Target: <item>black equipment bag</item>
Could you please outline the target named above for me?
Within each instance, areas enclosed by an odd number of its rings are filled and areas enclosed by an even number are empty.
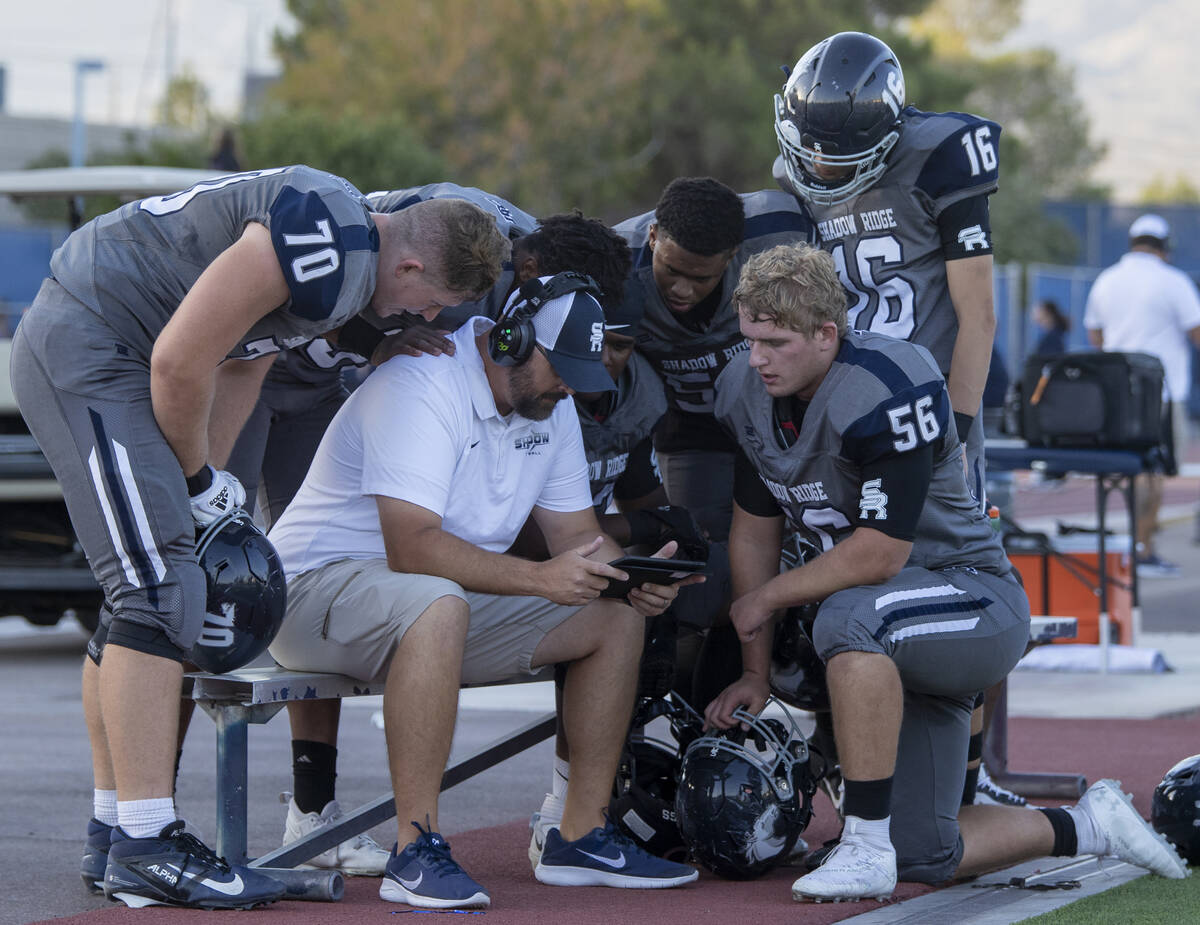
[[[1159,359],[1148,354],[1092,351],[1079,351],[1048,358],[1028,358],[1021,382],[1021,436],[1032,446],[1133,450],[1150,450],[1163,442],[1163,395],[1164,369]]]

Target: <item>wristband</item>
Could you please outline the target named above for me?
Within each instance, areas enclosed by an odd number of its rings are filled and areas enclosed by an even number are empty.
[[[364,319],[356,315],[343,324],[337,335],[337,342],[339,349],[351,351],[369,360],[385,337],[384,333]]]
[[[205,491],[211,486],[214,476],[214,471],[210,465],[205,464],[199,471],[185,479],[189,496],[194,496]]]
[[[975,416],[960,412],[954,412],[954,418],[960,442],[966,443],[968,434],[973,424]]]

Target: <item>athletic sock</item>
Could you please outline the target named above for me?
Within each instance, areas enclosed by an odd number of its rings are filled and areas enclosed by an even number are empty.
[[[116,826],[118,822],[118,813],[117,790],[110,790],[94,789],[93,802],[93,818],[102,823],[111,826]]]
[[[554,760],[554,769],[552,777],[552,784],[551,795],[560,800],[565,800],[568,785],[569,775],[569,760],[556,756]]]
[[[1108,839],[1097,827],[1094,820],[1088,812],[1079,806],[1064,806],[1064,810],[1074,822],[1077,840],[1077,853],[1104,856],[1109,853]]]
[[[132,838],[152,838],[158,836],[163,829],[177,818],[173,799],[169,797],[129,801],[119,801],[117,805],[119,827]]]
[[[890,816],[879,819],[864,819],[847,813],[845,817],[841,839],[844,843],[849,840],[862,844],[884,853],[895,851],[890,838]]]
[[[858,780],[844,779],[844,791],[845,795],[844,808],[846,817],[854,816],[864,820],[877,820],[890,817],[890,804],[894,777],[890,777],[873,780]]]
[[[970,735],[968,747],[968,765],[965,776],[961,805],[966,806],[974,804],[978,785],[982,757],[983,731]]]
[[[292,740],[294,800],[301,813],[320,813],[328,803],[335,799],[337,748],[327,743],[305,740]]]
[[[1049,855],[1057,857],[1073,857],[1080,853],[1076,825],[1073,817],[1065,808],[1040,808],[1038,809],[1049,821],[1054,831],[1054,843]]]

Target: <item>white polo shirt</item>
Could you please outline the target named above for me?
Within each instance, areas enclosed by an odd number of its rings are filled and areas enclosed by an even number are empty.
[[[474,337],[494,324],[480,316],[469,321],[450,337],[457,347],[454,356],[395,357],[379,367],[349,398],[326,430],[301,489],[269,533],[289,578],[336,560],[386,558],[375,495],[409,501],[441,516],[443,529],[490,552],[508,550],[535,505],[553,511],[572,512],[591,508],[586,458],[574,401],[560,401],[547,421],[534,422],[513,413],[506,418],[498,414]]]
[[[1200,296],[1189,277],[1154,254],[1132,251],[1098,275],[1088,295],[1084,321],[1085,328],[1103,332],[1103,347],[1106,351],[1141,352],[1158,357],[1164,366],[1166,391],[1175,403],[1186,401],[1190,385],[1190,354],[1186,332],[1200,324]]]

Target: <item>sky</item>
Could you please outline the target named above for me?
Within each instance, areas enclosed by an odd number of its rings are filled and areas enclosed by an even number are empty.
[[[234,116],[239,109],[243,69],[272,73],[278,67],[271,55],[271,33],[291,25],[282,0],[0,0],[0,65],[6,69],[6,112],[15,115],[48,115],[69,118],[74,110],[76,60],[102,60],[104,69],[86,74],[82,88],[88,121],[123,124],[151,122],[168,72],[192,71],[209,90],[211,104],[218,113]],[[1024,0],[1022,24],[1004,43],[1014,48],[1048,45],[1075,69],[1077,93],[1090,114],[1093,137],[1107,145],[1108,153],[1093,177],[1112,186],[1119,201],[1132,201],[1152,176],[1185,176],[1200,189],[1200,135],[1196,117],[1200,110],[1200,69],[1189,58],[1200,32],[1200,4],[1194,0],[1106,0],[1102,7],[1093,0]]]

